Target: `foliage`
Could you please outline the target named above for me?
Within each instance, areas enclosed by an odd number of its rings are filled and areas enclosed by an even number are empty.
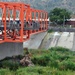
[[[75,68],[75,53],[66,48],[62,48],[62,47],[53,47],[49,49],[48,53],[47,50],[43,52],[45,52],[45,54],[43,53],[43,54],[36,55],[36,56],[32,58],[33,63],[37,65],[40,65],[40,66],[50,66],[50,67],[54,67],[57,68],[61,70],[61,68],[64,65],[64,70],[68,70],[69,68],[70,70],[75,70],[74,68]],[[47,52],[47,53],[46,53]],[[37,53],[38,54],[38,53]],[[64,64],[65,64],[65,65]]]
[[[75,5],[75,0],[61,0],[63,1],[59,0],[31,0],[33,1],[27,0],[0,0],[2,1],[6,1],[4,2],[8,1],[12,1],[13,3],[13,1],[17,2],[21,2],[29,4],[34,8],[40,9],[44,10],[49,11],[54,8],[57,7],[63,8],[67,8],[69,10],[73,12],[75,12],[75,7],[74,9]]]
[[[68,48],[58,47],[52,47],[48,50],[53,51],[60,51],[64,53],[65,52],[69,52],[70,50]],[[73,51],[71,51],[71,52],[72,52]]]
[[[71,69],[69,70],[75,71],[75,63],[71,61],[67,61],[69,60],[65,61],[64,61],[60,63],[59,69],[62,70],[66,70]]]
[[[49,33],[53,32],[53,30],[51,29],[49,29],[48,32]]]
[[[12,72],[11,73],[9,69],[0,69],[0,75],[13,75]]]
[[[51,12],[50,10],[49,16],[50,20],[51,21],[58,24],[63,24],[63,23],[65,20],[70,18],[71,13],[65,9],[58,8],[54,8]]]
[[[49,62],[50,59],[49,56],[45,55],[44,56],[36,57],[35,56],[32,60],[34,64],[38,64],[42,66],[46,66]]]
[[[15,62],[6,60],[2,62],[2,66],[3,68],[7,68],[11,70],[17,70],[19,68],[20,64],[17,62]]]
[[[45,67],[39,66],[36,66],[32,67],[20,68],[16,71],[14,72],[16,73],[9,71],[11,70],[6,69],[8,70],[4,69],[1,69],[0,71],[0,75],[74,75],[75,73],[75,71],[67,70],[68,71],[64,70],[60,71],[60,70],[56,68],[52,68],[47,66]]]
[[[75,52],[68,50],[70,49],[59,47],[53,47],[48,50],[29,50],[29,51],[31,54],[32,55],[31,58],[35,66],[31,67],[21,67],[20,64],[16,63],[17,62],[6,61],[4,61],[6,60],[2,61],[2,65],[3,67],[1,68],[7,68],[5,69],[0,69],[0,75],[75,75]]]

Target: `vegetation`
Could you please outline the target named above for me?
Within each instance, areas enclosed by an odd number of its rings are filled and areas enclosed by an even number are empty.
[[[49,14],[50,20],[51,21],[54,23],[59,24],[63,24],[65,20],[70,18],[71,13],[65,9],[58,8],[54,8],[52,11],[51,10]]]
[[[53,31],[54,30],[50,29],[49,28],[48,33],[52,33]]]
[[[31,0],[33,1],[29,0],[0,0],[2,1],[6,1],[4,2],[8,1],[11,2],[9,1],[16,2],[21,2],[29,4],[34,8],[40,9],[44,10],[49,11],[55,8],[56,7],[62,8],[66,8],[74,13],[75,11],[75,7],[74,9],[75,5],[75,0]]]
[[[35,66],[31,67],[23,67],[19,64],[17,63],[13,64],[15,63],[11,63],[14,65],[12,67],[11,64],[4,61],[2,61],[3,65],[3,67],[1,67],[0,71],[0,75],[75,75],[75,52],[73,52],[66,48],[58,47],[52,47],[54,48],[50,48],[49,50],[29,50],[29,52],[30,52],[32,56],[31,55],[31,60],[32,60]],[[13,68],[12,70],[10,67],[10,66]],[[16,64],[18,65],[15,65]]]

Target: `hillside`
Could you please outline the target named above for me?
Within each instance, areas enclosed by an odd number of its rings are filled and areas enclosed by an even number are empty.
[[[71,12],[75,12],[75,0],[1,0],[4,1],[13,1],[18,2],[16,1],[20,2],[24,2],[30,4],[32,7],[45,10],[49,11],[56,7],[65,8],[71,11]]]

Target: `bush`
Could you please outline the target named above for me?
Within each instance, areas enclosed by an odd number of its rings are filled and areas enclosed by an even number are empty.
[[[16,71],[16,75],[74,75],[75,73],[75,72],[69,71],[71,70],[65,71],[60,71],[60,70],[56,68],[52,68],[47,66],[46,67],[38,66],[33,66],[35,67],[31,67],[21,68]]]
[[[35,67],[29,67],[17,70],[16,75],[26,75],[24,74],[29,75],[54,75],[52,74],[51,74],[50,67],[46,67],[36,66],[37,67],[33,66]]]
[[[74,71],[69,70],[65,71],[67,70],[60,71],[60,70],[56,68],[52,68],[47,66],[46,67],[38,66],[33,66],[35,67],[31,67],[19,68],[17,71],[13,71],[15,72],[8,70],[10,69],[5,70],[7,69],[1,69],[0,71],[0,75],[74,75],[75,73]]]
[[[0,63],[0,66],[3,66],[0,68],[5,68],[8,70],[2,69],[0,71],[0,75],[12,75],[10,74],[15,75],[74,75],[75,73],[75,53],[71,51],[68,50],[68,49],[60,47],[54,47],[56,48],[52,48],[48,50],[31,50],[30,52],[32,55],[31,60],[32,58],[32,62],[33,62],[35,66],[32,67],[28,67],[22,68],[19,63],[18,64],[18,59],[17,60],[17,61],[16,61],[12,59],[13,60],[9,59],[11,60],[6,60],[0,61],[3,63]],[[23,58],[20,56],[16,57],[19,58]]]
[[[39,64],[37,65],[45,66],[49,63],[50,59],[49,56],[45,55],[44,56],[36,57],[33,58],[32,61],[34,64]]]
[[[60,63],[59,69],[62,70],[69,70],[67,69],[74,71],[75,71],[75,62],[70,61],[66,60],[68,61],[64,61]]]
[[[9,71],[11,70],[6,69],[8,70],[4,69],[0,69],[0,75],[14,75]]]
[[[5,68],[9,68],[11,70],[17,70],[19,67],[20,66],[18,62],[6,61],[8,60],[2,62],[2,67]]]
[[[53,47],[48,50],[53,51],[57,51],[66,52],[70,50],[68,48],[58,47]]]
[[[53,30],[51,29],[49,29],[48,32],[49,33],[53,32]]]
[[[59,66],[59,64],[58,60],[52,60],[54,61],[50,61],[48,65],[51,67],[53,67],[58,68]]]

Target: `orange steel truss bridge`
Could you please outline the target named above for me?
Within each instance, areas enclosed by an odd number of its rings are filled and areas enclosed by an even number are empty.
[[[30,5],[22,3],[7,2],[0,2],[0,43],[7,42],[23,42],[29,39],[31,34],[39,33],[47,30],[48,28],[48,14],[47,12],[43,10],[39,10],[31,8]]]

